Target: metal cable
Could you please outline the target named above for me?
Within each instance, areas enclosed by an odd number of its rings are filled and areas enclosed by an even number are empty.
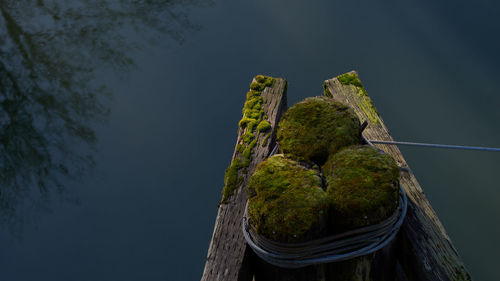
[[[368,140],[369,143],[379,144],[398,145],[416,146],[425,147],[439,148],[456,149],[468,150],[487,151],[500,152],[500,148],[484,147],[469,146],[451,145],[438,144],[424,143],[409,142],[395,141],[373,140]]]

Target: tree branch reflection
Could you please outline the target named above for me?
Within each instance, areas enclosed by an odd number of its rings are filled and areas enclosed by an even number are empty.
[[[210,6],[212,2],[192,0],[159,1],[149,0],[49,1],[39,0],[0,0],[0,156],[0,222],[14,227],[22,224],[23,217],[18,211],[19,205],[41,205],[47,209],[47,198],[53,193],[63,194],[65,189],[62,181],[80,179],[93,164],[93,148],[97,140],[93,127],[98,123],[105,121],[109,113],[110,90],[103,85],[97,85],[93,82],[96,68],[109,66],[120,72],[128,70],[134,63],[127,53],[132,49],[139,47],[131,37],[138,36],[150,43],[156,36],[167,36],[177,43],[182,44],[184,34],[201,28],[189,19],[189,7]]]

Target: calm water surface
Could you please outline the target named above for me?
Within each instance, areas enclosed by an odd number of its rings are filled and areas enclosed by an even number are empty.
[[[500,68],[499,5],[492,1],[411,1],[340,1],[225,1],[203,2],[195,0],[163,1],[68,1],[68,5],[56,1],[0,0],[0,250],[1,280],[200,280],[220,198],[224,172],[232,155],[241,110],[250,79],[257,74],[285,77],[289,82],[289,105],[308,97],[322,94],[322,81],[355,68],[395,139],[489,146],[500,146]],[[499,154],[403,148],[402,151],[473,276],[477,280],[497,280],[496,265],[498,261],[500,227],[496,219],[500,214]]]

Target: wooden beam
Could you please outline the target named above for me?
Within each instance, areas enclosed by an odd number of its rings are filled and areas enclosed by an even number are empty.
[[[408,210],[405,221],[399,234],[398,257],[404,271],[409,280],[472,280],[444,228],[402,155],[397,146],[375,145],[393,157],[402,169],[401,178],[401,184],[408,197]],[[347,76],[340,76],[324,81],[325,95],[330,96],[343,103],[350,105],[358,115],[362,122],[366,120],[368,125],[363,134],[366,139],[393,140],[388,130],[360,82],[358,84],[353,80],[348,79],[358,75],[355,71],[350,71]]]
[[[242,219],[247,199],[245,189],[249,177],[253,172],[257,164],[266,158],[274,147],[276,128],[282,114],[287,109],[286,93],[287,83],[284,79],[276,78],[271,88],[267,87],[261,92],[263,115],[271,125],[270,131],[260,133],[252,127],[257,141],[251,154],[249,166],[238,170],[238,183],[234,193],[223,200],[219,206],[217,216],[204,270],[201,281],[221,280],[252,280],[253,272],[251,268],[252,253],[245,240],[242,233]],[[232,159],[232,163],[245,157],[241,147],[244,143],[243,136],[247,133],[248,127],[238,129],[238,136]],[[252,83],[256,82],[255,78]]]

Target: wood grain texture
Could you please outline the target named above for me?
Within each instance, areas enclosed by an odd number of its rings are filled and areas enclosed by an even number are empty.
[[[376,146],[383,150],[393,157],[402,169],[401,178],[401,184],[408,197],[408,211],[402,229],[399,234],[398,253],[398,259],[409,280],[472,280],[450,239],[416,179],[397,146],[378,144]],[[363,134],[366,139],[393,140],[389,133],[387,128],[368,97],[357,87],[353,85],[343,85],[336,77],[325,81],[325,86],[336,100],[351,106],[358,115],[362,122],[366,120],[368,125]],[[349,73],[357,75],[355,71]]]
[[[238,172],[242,179],[234,193],[229,199],[219,205],[217,216],[204,270],[201,281],[223,280],[252,280],[253,274],[251,267],[252,257],[251,249],[247,245],[242,233],[241,223],[247,198],[245,191],[249,176],[252,174],[257,164],[264,160],[268,156],[275,144],[275,134],[277,125],[282,114],[286,109],[287,105],[286,96],[286,80],[277,77],[272,87],[267,87],[262,91],[264,115],[268,117],[268,120],[271,124],[271,130],[264,134],[259,134],[255,131],[258,140],[253,152],[251,161],[247,169],[242,169]],[[242,144],[242,137],[246,129],[239,128],[237,141],[233,155],[232,160],[241,157],[241,153],[237,149],[238,144]],[[269,133],[269,138],[264,146],[264,140]]]

